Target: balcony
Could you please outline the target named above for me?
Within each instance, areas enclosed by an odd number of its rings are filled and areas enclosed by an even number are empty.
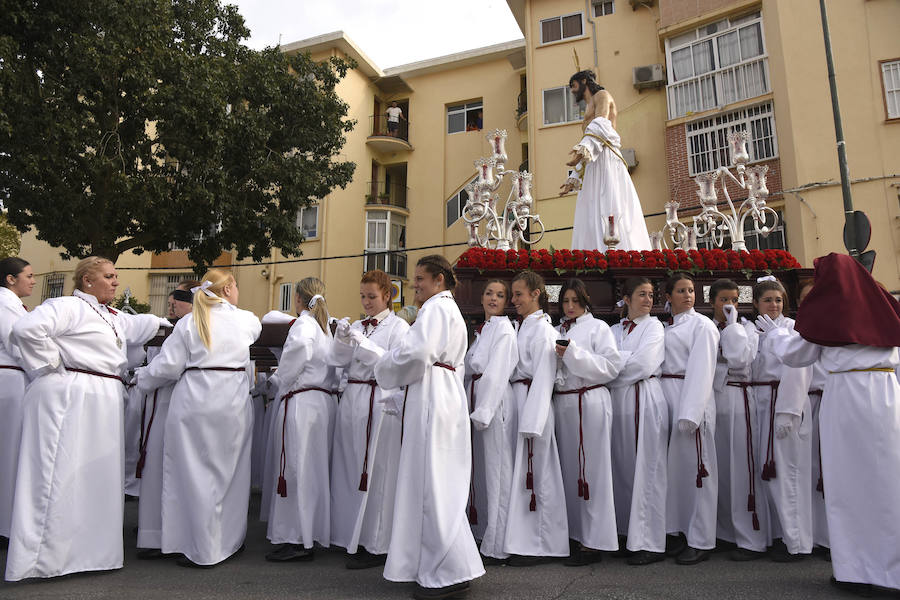
[[[365,263],[365,267],[367,271],[377,269],[385,271],[388,275],[405,279],[407,278],[407,257],[406,252],[402,250],[386,251],[378,251],[366,250]]]
[[[380,181],[371,181],[367,183],[366,206],[386,206],[399,208],[407,210],[407,203],[408,187],[399,183]]]
[[[527,91],[523,89],[518,96],[516,113],[517,121],[517,126],[520,131],[527,131],[528,124]]]
[[[397,125],[395,130],[391,131],[386,115],[374,115],[370,117],[370,128],[371,134],[367,139],[367,144],[378,152],[387,153],[402,151],[409,151],[413,149],[412,145],[409,142],[409,129],[410,125],[409,121],[401,119]]]
[[[767,57],[758,57],[741,63],[680,81],[667,87],[668,116],[670,120],[691,114],[719,108],[733,103],[762,95],[771,91]]]

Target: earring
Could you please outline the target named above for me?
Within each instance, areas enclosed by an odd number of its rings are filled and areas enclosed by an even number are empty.
[[[92,284],[91,283],[87,283],[87,287],[92,287]]]

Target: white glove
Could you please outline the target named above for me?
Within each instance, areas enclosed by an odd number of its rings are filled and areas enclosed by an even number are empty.
[[[678,428],[681,433],[693,434],[698,428],[699,425],[688,419],[680,419],[678,422]]]
[[[389,393],[384,391],[377,403],[382,404],[382,412],[385,414],[397,417],[401,416],[405,394],[403,389],[395,389]]]
[[[762,331],[767,333],[776,329],[780,326],[775,323],[773,319],[767,315],[762,314],[758,316],[755,322],[757,327]]]
[[[338,321],[337,326],[335,332],[335,338],[342,341],[347,342],[349,336],[350,328],[350,324],[349,319],[346,317]]]
[[[731,325],[737,323],[738,316],[738,312],[735,306],[730,304],[724,304],[723,309],[724,313],[726,326]]]
[[[800,421],[801,419],[799,415],[788,413],[776,413],[774,422],[775,430],[775,434],[778,439],[782,439],[788,436],[793,431],[799,429]]]
[[[357,346],[365,340],[367,339],[363,332],[358,329],[348,329],[347,342],[351,345]]]
[[[174,326],[171,322],[164,318],[160,317],[159,320],[159,326],[163,328],[173,328]]]

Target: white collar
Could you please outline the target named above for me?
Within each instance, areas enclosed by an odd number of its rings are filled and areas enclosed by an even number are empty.
[[[73,296],[80,298],[95,306],[107,306],[101,304],[95,296],[77,289],[73,290]]]
[[[429,304],[438,299],[445,298],[453,299],[452,293],[448,290],[445,290],[435,294],[425,301],[420,309],[420,311],[426,307]]]
[[[386,308],[386,309],[371,317],[365,317],[368,318],[374,318],[379,324],[383,322],[392,312],[390,308]]]
[[[624,317],[621,321],[630,320],[632,323],[639,324],[641,323],[650,317],[651,316],[649,313],[645,315],[643,315],[634,319],[628,319],[628,316]]]
[[[8,288],[4,287],[0,287],[0,303],[12,307],[18,307],[24,309],[23,300]]]
[[[673,316],[673,324],[677,325],[687,319],[695,315],[696,313],[693,307],[688,310]]]

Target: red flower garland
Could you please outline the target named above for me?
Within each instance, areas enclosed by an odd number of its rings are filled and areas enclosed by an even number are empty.
[[[738,252],[732,250],[708,249],[686,251],[678,250],[633,251],[611,250],[605,253],[595,250],[510,250],[506,251],[473,247],[465,251],[457,260],[456,267],[482,270],[525,270],[567,272],[595,271],[600,272],[610,269],[652,269],[681,270],[690,272],[735,270],[740,271],[771,271],[802,268],[799,262],[789,253],[783,250],[774,250]]]

